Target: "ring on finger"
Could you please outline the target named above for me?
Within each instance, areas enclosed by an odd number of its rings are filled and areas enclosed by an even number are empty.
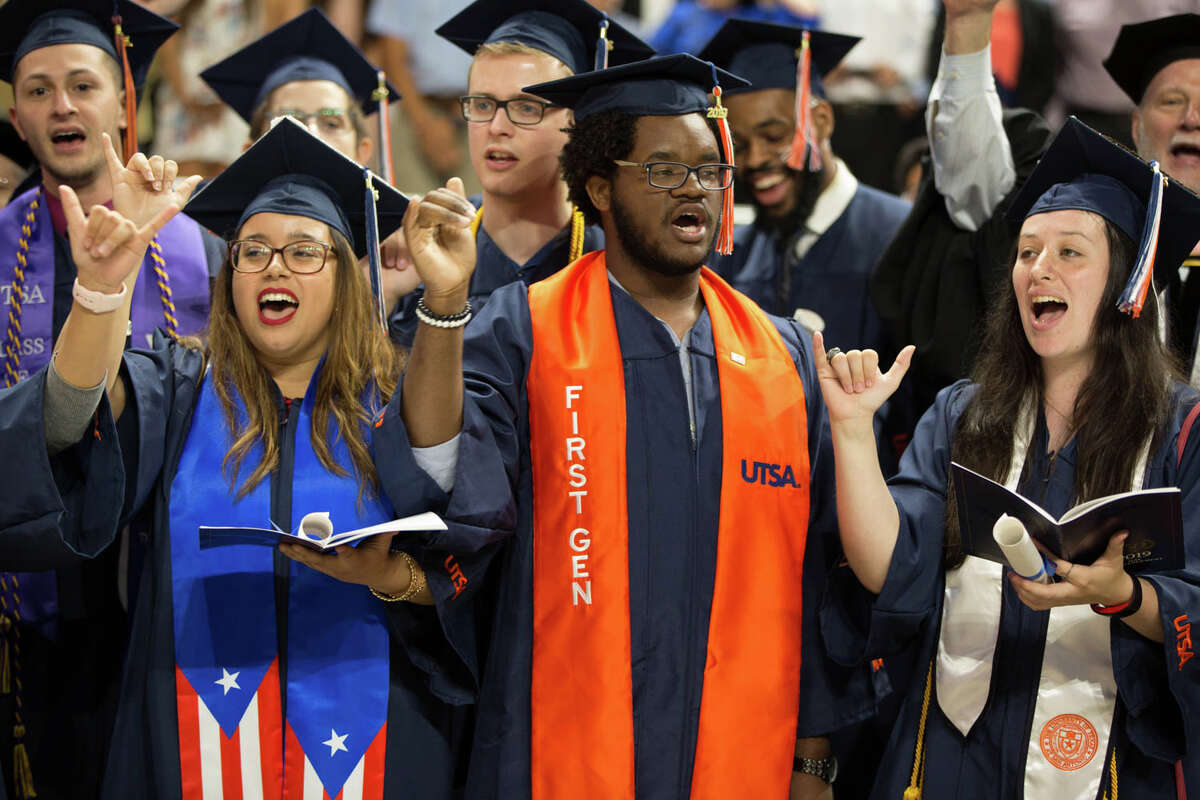
[[[827,362],[831,363],[834,358],[838,355],[843,354],[840,348],[835,346],[831,348],[827,351]]]

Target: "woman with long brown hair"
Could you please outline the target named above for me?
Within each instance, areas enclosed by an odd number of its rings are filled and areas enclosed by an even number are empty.
[[[210,228],[230,232],[229,255],[217,278],[207,344],[162,342],[154,350],[119,354],[126,326],[119,298],[134,278],[136,235],[115,255],[88,250],[125,222],[93,223],[72,208],[72,235],[81,286],[52,367],[24,401],[44,391],[45,407],[25,410],[43,426],[50,462],[21,481],[40,486],[45,507],[69,507],[57,545],[87,553],[114,537],[119,521],[148,514],[150,534],[133,608],[132,632],[103,795],[112,798],[308,797],[377,798],[451,798],[466,692],[453,682],[415,539],[394,550],[387,534],[319,556],[297,545],[205,547],[200,525],[294,529],[307,512],[327,512],[337,531],[366,527],[429,507],[419,489],[385,485],[370,458],[370,426],[395,388],[400,362],[375,311],[357,259],[400,224],[405,198],[290,120],[283,120],[190,202],[185,211]],[[0,404],[0,413],[21,403],[16,396]],[[18,433],[0,424],[0,442]]]
[[[888,656],[916,643],[925,679],[904,688],[906,699],[871,797],[1100,798],[1167,796],[1175,786],[1179,761],[1196,742],[1186,721],[1200,713],[1200,663],[1178,642],[1200,602],[1200,443],[1187,433],[1197,408],[1197,393],[1180,380],[1160,340],[1158,300],[1150,278],[1164,279],[1193,247],[1200,225],[1200,199],[1074,119],[1052,145],[1008,212],[1021,229],[1011,271],[1013,289],[996,298],[972,378],[944,389],[921,421],[896,477],[886,485],[875,464],[871,413],[898,386],[911,358],[911,347],[883,374],[872,351],[825,354],[818,338],[816,349],[835,450],[839,527],[849,566],[833,579],[823,612],[823,635],[834,659],[846,662]],[[1128,570],[1128,531],[1117,531],[1094,562],[1050,559],[1056,579],[1039,583],[993,561],[965,554],[950,476],[952,461],[1005,485],[1057,517],[1082,501],[1142,488],[1180,487],[1186,559],[1181,570]]]

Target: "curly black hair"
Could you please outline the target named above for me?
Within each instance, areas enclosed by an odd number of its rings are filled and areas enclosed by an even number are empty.
[[[633,151],[638,116],[621,111],[606,111],[589,116],[565,131],[570,135],[559,157],[564,181],[568,187],[568,199],[582,212],[587,224],[600,225],[600,215],[587,194],[586,182],[594,174],[612,181],[616,170],[615,160],[627,160]],[[719,143],[720,135],[715,120],[707,119],[708,126]]]
[[[569,199],[583,214],[587,224],[600,225],[600,215],[588,196],[586,184],[590,176],[597,175],[612,180],[616,170],[615,160],[628,158],[634,147],[637,117],[626,112],[606,111],[589,116],[568,129],[569,137],[559,156],[563,177],[568,187]]]

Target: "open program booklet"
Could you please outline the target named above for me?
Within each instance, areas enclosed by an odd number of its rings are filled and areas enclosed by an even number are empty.
[[[280,543],[299,544],[314,550],[325,552],[340,546],[352,544],[375,535],[398,532],[446,531],[446,525],[438,515],[431,511],[359,529],[335,533],[333,522],[327,512],[313,512],[303,516],[295,534],[284,531],[272,522],[270,528],[261,528],[237,526],[199,526],[199,543],[201,549],[238,544],[256,544],[274,546]]]
[[[993,536],[993,526],[1002,513],[1019,519],[1031,537],[1055,557],[1083,565],[1089,565],[1104,552],[1112,535],[1127,529],[1130,534],[1124,545],[1125,568],[1130,572],[1163,572],[1184,567],[1180,490],[1175,487],[1148,489],[1111,495],[1081,503],[1056,519],[1039,506],[998,483],[959,464],[951,463],[951,477],[954,482],[963,553],[1004,564],[1008,563]]]

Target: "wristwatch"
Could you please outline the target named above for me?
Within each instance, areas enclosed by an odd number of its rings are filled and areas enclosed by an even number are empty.
[[[794,757],[793,768],[794,772],[813,775],[818,777],[828,784],[832,784],[837,777],[838,765],[836,757],[831,756],[821,759],[815,759]]]

